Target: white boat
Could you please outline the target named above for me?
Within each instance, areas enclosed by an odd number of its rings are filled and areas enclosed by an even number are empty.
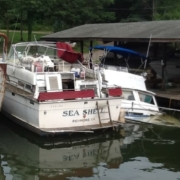
[[[85,72],[84,67],[80,62],[82,58],[81,54],[70,51],[65,50],[64,47],[69,45],[63,43],[37,42],[29,42],[27,43],[18,43],[11,46],[7,60],[7,76],[5,96],[2,107],[2,111],[7,117],[30,130],[40,135],[53,135],[61,133],[84,132],[92,132],[95,130],[107,128],[113,128],[120,125],[119,120],[121,109],[122,92],[120,87],[107,88],[103,88],[101,84],[101,74],[93,71]],[[64,60],[69,62],[62,61]]]
[[[144,76],[138,75],[131,73],[128,72],[128,67],[109,66],[102,64],[101,65],[101,72],[103,76],[104,81],[105,81],[107,86],[113,85],[121,87],[123,92],[122,109],[124,109],[125,113],[125,118],[131,120],[137,121],[138,120],[140,121],[142,118],[149,117],[162,114],[159,110],[155,97],[155,93],[148,91],[145,84],[145,80]],[[131,55],[139,57],[143,59],[147,58],[146,57],[136,52],[131,50],[113,46],[101,46],[99,45],[92,48],[94,50],[96,49],[105,51],[105,55],[103,56],[105,59],[107,52],[117,53],[119,56],[119,54],[123,56],[128,57]],[[104,64],[104,59],[101,59],[101,63],[103,62]],[[128,59],[126,62],[128,63]]]
[[[3,37],[4,41],[3,47],[2,58],[0,58],[0,111],[1,109],[2,104],[4,97],[5,90],[6,78],[6,68],[7,66],[5,62],[4,63],[5,54],[6,56],[7,46],[7,37],[4,33],[0,33],[0,37]]]

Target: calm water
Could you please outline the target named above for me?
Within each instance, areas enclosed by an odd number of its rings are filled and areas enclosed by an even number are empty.
[[[93,180],[148,180],[180,180],[180,129],[155,126],[136,125],[128,124],[118,132],[114,133],[110,132],[105,132],[100,134],[90,135],[73,136],[61,138],[41,138],[9,122],[4,117],[0,117],[0,172],[0,180],[61,180],[65,179],[74,180],[84,179]]]

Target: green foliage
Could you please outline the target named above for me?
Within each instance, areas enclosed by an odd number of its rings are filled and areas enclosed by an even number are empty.
[[[175,0],[166,0],[166,2],[162,1],[164,0],[160,0],[155,3],[155,8],[154,19],[157,20],[175,20],[180,19],[180,2]]]
[[[9,47],[12,43],[16,43],[21,42],[21,40],[20,31],[17,31],[13,32],[15,31],[10,31],[9,34],[8,38],[9,40]],[[39,40],[41,36],[43,36],[49,34],[48,32],[43,32],[45,33],[39,32],[32,32],[33,39],[33,41],[35,37],[37,41],[38,40]],[[24,33],[23,31],[23,41],[28,41],[28,34],[26,30]],[[3,43],[3,39],[0,38],[0,54],[2,51]],[[7,34],[4,32],[3,32],[3,33]]]
[[[31,0],[27,1],[19,0],[14,1],[12,0],[0,0],[0,28],[13,29],[19,30],[24,29],[22,30],[28,29],[28,40],[32,40],[32,31],[36,30],[51,31],[55,32],[76,26],[89,23],[101,23],[124,22],[149,21],[150,20],[161,20],[180,19],[180,2],[176,0],[110,0],[46,0]]]
[[[85,0],[87,1],[81,0],[66,1],[58,0],[53,0],[54,3],[50,5],[51,7],[47,13],[45,14],[49,16],[53,14],[54,20],[54,30],[55,32],[61,30],[72,27],[88,23],[96,23],[111,22],[115,20],[115,16],[114,12],[112,12],[106,11],[106,7],[107,8],[115,1],[113,0]],[[52,13],[51,9],[55,10]]]

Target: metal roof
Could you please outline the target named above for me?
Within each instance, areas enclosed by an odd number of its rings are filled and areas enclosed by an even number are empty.
[[[87,40],[96,40],[125,41],[129,41],[148,42],[151,35],[152,35],[152,42],[180,42],[180,20],[165,20],[161,21],[155,21],[139,22],[117,23],[92,24],[87,24],[79,26],[69,29],[58,32],[44,36],[41,37],[42,40],[49,40],[53,41],[64,40],[78,41]]]

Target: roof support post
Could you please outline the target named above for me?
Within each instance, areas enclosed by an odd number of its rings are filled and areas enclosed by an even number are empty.
[[[114,65],[117,65],[117,55],[118,54],[114,53]],[[117,46],[117,41],[114,41],[114,46]]]
[[[84,51],[83,45],[84,47],[84,42],[82,41],[80,41],[80,47],[82,55]]]
[[[93,68],[92,63],[92,53],[93,41],[90,41],[90,49],[91,47],[90,54],[90,60],[89,58],[90,64],[90,69],[92,69]]]
[[[163,60],[161,61],[162,69],[162,90],[165,90],[166,88],[166,83],[168,76],[167,78],[166,67],[166,61],[167,59],[166,54],[167,45],[165,42],[163,45]]]

